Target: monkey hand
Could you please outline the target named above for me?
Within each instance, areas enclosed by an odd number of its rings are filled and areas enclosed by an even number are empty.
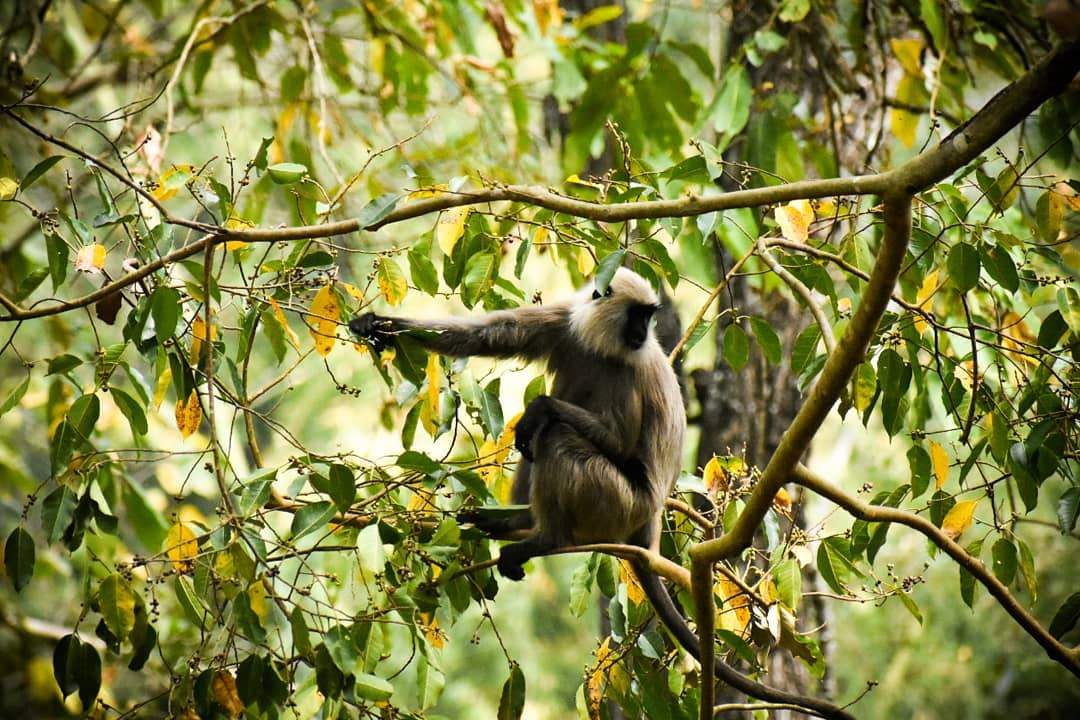
[[[528,406],[517,423],[515,430],[515,446],[525,459],[531,462],[535,460],[533,450],[535,438],[549,421],[552,413],[551,397],[542,395],[535,398]]]
[[[379,353],[391,344],[395,333],[393,319],[372,313],[366,313],[351,320],[348,326],[351,333],[359,340],[368,341],[375,353]]]

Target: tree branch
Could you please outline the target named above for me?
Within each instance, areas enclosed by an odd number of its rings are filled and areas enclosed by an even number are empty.
[[[848,494],[799,463],[791,474],[792,481],[828,499],[857,518],[871,522],[884,522],[904,525],[920,533],[976,578],[1019,625],[1045,649],[1049,657],[1063,665],[1076,676],[1080,678],[1080,659],[1068,648],[1050,634],[1019,602],[980,559],[973,556],[929,520],[915,513],[885,506],[869,505]]]

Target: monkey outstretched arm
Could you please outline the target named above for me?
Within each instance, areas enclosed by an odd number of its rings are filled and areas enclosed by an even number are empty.
[[[354,318],[349,324],[350,331],[356,336],[368,340],[377,351],[392,344],[398,335],[407,334],[429,350],[451,356],[520,357],[531,360],[546,357],[557,351],[567,340],[569,308],[565,303],[541,307],[524,307],[513,310],[496,311],[477,318],[454,318],[425,320],[382,316],[371,313]]]

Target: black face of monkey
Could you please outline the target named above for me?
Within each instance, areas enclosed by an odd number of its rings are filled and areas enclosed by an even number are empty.
[[[623,334],[624,343],[632,350],[637,350],[641,348],[648,336],[649,324],[658,307],[651,304],[634,304],[627,307],[627,316]]]

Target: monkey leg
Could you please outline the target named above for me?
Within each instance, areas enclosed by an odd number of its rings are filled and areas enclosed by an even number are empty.
[[[518,581],[522,580],[525,574],[523,565],[532,558],[555,548],[556,544],[545,539],[538,535],[533,535],[522,541],[503,546],[501,550],[497,565],[500,574],[511,580]]]

